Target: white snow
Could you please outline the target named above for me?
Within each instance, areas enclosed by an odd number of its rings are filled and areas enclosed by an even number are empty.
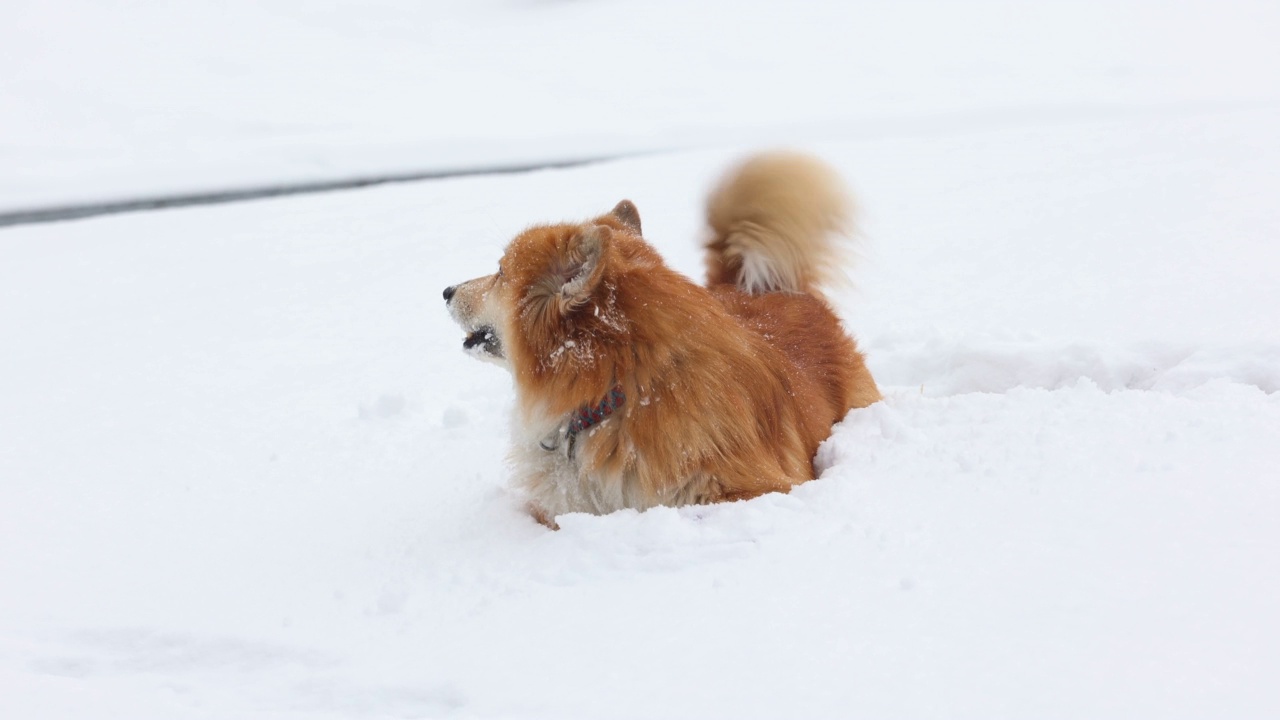
[[[481,161],[450,133],[473,126],[486,153],[575,150],[581,132],[610,150],[684,126],[726,127],[714,146],[572,169],[416,184],[0,229],[0,718],[683,717],[1262,717],[1280,714],[1280,573],[1280,442],[1280,146],[1275,11],[1271,4],[960,3],[813,5],[756,13],[733,33],[704,34],[731,6],[476,3],[415,11],[395,3],[311,11],[292,6],[33,4],[17,6],[28,33],[3,23],[6,75],[21,92],[0,94],[5,127],[22,107],[45,119],[0,135],[5,206],[287,176],[296,157],[413,161],[405,143],[461,149],[449,161]],[[647,235],[678,270],[700,276],[700,201],[723,167],[763,136],[802,145],[833,161],[856,190],[866,242],[853,289],[835,298],[888,397],[842,422],[820,453],[823,476],[789,494],[718,506],[561,517],[558,533],[537,526],[505,486],[504,452],[512,393],[506,371],[467,356],[439,295],[446,285],[492,271],[505,241],[529,223],[599,215],[625,196],[638,204]],[[340,128],[253,138],[236,121],[301,119]],[[414,11],[452,18],[424,40],[401,19]],[[430,109],[469,100],[475,107],[423,126]],[[778,50],[744,43],[750,29],[774,31]],[[721,57],[750,69],[731,76],[699,62]],[[828,93],[845,52],[859,69]],[[796,67],[813,68],[815,85],[786,83]],[[508,98],[528,114],[486,116]],[[226,68],[240,68],[243,84],[216,84]],[[510,68],[544,74],[530,86]],[[408,62],[452,57],[447,67]]]
[[[794,142],[797,134],[835,139],[913,129],[928,132],[1017,123],[1276,105],[1280,78],[1274,38],[1280,37],[1280,6],[1267,0],[1180,1],[1146,0],[1018,3],[1007,0],[834,1],[653,0],[640,4],[551,0],[386,0],[319,4],[294,0],[134,0],[124,5],[93,0],[7,0],[0,23],[0,212],[73,203],[377,174],[530,162],[716,143]]]

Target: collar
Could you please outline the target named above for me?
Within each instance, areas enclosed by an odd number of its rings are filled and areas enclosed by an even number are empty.
[[[562,433],[568,443],[568,456],[573,457],[576,435],[604,421],[625,403],[625,394],[621,385],[615,385],[599,403],[590,407],[584,406],[575,411],[565,428],[556,430],[549,436],[541,441],[540,445],[544,450],[553,451],[559,447]]]
[[[589,408],[585,407],[579,408],[570,422],[567,431],[568,435],[574,435],[599,423],[614,413],[625,401],[625,394],[620,384],[616,385],[596,406]]]

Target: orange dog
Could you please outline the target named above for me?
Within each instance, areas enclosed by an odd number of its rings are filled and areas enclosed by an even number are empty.
[[[469,280],[443,292],[453,318],[467,331],[464,348],[513,371],[518,401],[512,452],[517,484],[528,493],[532,512],[545,525],[566,512],[608,513],[620,509],[730,501],[788,489],[815,476],[811,462],[819,445],[848,410],[869,405],[881,397],[859,351],[818,289],[841,276],[839,238],[848,234],[849,204],[837,175],[815,159],[785,152],[753,157],[726,176],[708,200],[707,288],[668,268],[643,236],[636,206],[624,199],[609,213],[584,223],[534,226],[508,244],[496,274]]]

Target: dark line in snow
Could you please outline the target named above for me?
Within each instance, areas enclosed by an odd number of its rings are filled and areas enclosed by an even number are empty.
[[[776,136],[726,133],[721,129],[714,138],[702,137],[664,147],[549,161],[372,175],[310,182],[284,183],[223,190],[162,195],[125,200],[76,204],[0,212],[0,227],[70,220],[122,213],[227,203],[302,194],[332,192],[386,184],[476,176],[516,174],[553,169],[571,168],[622,159],[669,152],[741,145],[777,145]],[[1050,127],[1151,117],[1171,119],[1239,112],[1271,111],[1280,106],[1272,99],[1254,102],[1167,103],[1148,106],[1070,105],[992,108],[966,112],[823,123],[812,126],[804,133],[808,141],[841,139],[865,141],[878,138],[935,136],[1024,127]]]
[[[524,164],[486,166],[471,168],[427,171],[360,176],[343,179],[258,186],[225,190],[145,197],[127,200],[77,204],[4,212],[0,212],[0,227],[71,220],[114,214],[193,206],[218,204],[294,195],[339,191],[386,184],[476,176],[516,174],[545,170],[578,167],[627,157],[639,153],[628,153]]]

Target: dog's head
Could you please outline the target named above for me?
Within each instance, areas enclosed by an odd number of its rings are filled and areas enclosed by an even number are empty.
[[[509,243],[494,273],[445,288],[444,297],[452,317],[465,330],[463,348],[477,357],[513,369],[513,356],[537,358],[544,364],[559,348],[574,347],[567,325],[586,326],[602,320],[602,303],[593,302],[617,254],[619,241],[641,238],[639,214],[632,202],[623,200],[609,213],[586,223],[537,226],[524,231]]]

